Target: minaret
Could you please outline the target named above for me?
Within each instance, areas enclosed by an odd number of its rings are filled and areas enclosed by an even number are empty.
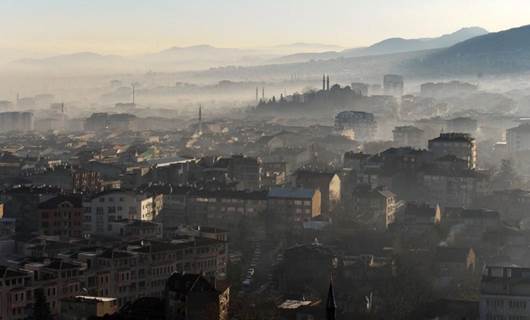
[[[330,89],[330,83],[329,74],[326,79],[326,90],[329,91]]]
[[[322,82],[322,90],[325,91],[326,89],[326,79],[325,75],[323,75]]]
[[[326,320],[335,320],[336,318],[336,304],[333,287],[333,282],[331,279],[330,282],[327,299],[326,306]]]

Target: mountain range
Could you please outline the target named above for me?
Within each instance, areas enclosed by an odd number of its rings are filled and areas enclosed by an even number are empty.
[[[279,58],[274,61],[278,63],[285,63],[302,62],[312,60],[319,60],[339,58],[348,58],[364,56],[382,55],[405,52],[434,49],[448,47],[460,42],[479,36],[487,34],[488,31],[479,27],[463,28],[455,32],[432,38],[407,39],[401,38],[390,38],[376,43],[368,47],[347,49],[339,52],[331,51],[320,53],[299,53]]]
[[[416,59],[406,62],[407,66],[413,71],[418,73],[448,75],[459,74],[506,73],[526,71],[530,70],[530,25],[523,26],[493,33],[489,33],[460,42],[450,47],[438,50],[426,55],[420,59]]]
[[[430,40],[421,39],[410,41],[383,41],[370,47],[357,50],[344,50],[354,55],[364,52],[359,56],[330,56],[330,53],[320,54],[327,58],[305,62],[287,63],[237,69],[221,68],[200,74],[201,78],[214,75],[218,77],[247,78],[253,74],[261,74],[277,77],[285,77],[291,74],[311,74],[315,75],[326,73],[351,79],[361,76],[365,78],[378,79],[385,73],[397,73],[402,74],[409,78],[417,77],[428,78],[444,78],[453,76],[499,74],[530,72],[530,25],[527,25],[502,31],[475,36],[443,48],[434,47],[454,41],[459,41],[458,37],[444,36]],[[408,47],[412,51],[402,51]],[[390,53],[382,48],[391,49]],[[462,36],[466,33],[457,32]],[[473,29],[462,29],[465,31]]]
[[[88,70],[92,72],[112,72],[119,71],[134,72],[151,70],[156,71],[172,71],[195,70],[195,74],[201,77],[210,76],[221,79],[249,79],[259,77],[278,76],[285,77],[294,74],[317,74],[322,72],[348,75],[363,74],[378,74],[389,72],[398,72],[408,76],[446,76],[458,74],[503,73],[511,72],[530,71],[530,25],[497,32],[489,33],[484,29],[476,27],[461,29],[453,33],[433,38],[408,39],[396,38],[387,39],[364,48],[326,51],[335,46],[303,43],[256,49],[218,48],[207,45],[201,45],[189,47],[174,47],[154,53],[128,57],[84,52],[38,59],[22,59],[8,65],[13,68],[44,71],[57,70]],[[294,52],[305,48],[311,48],[319,52],[280,55],[283,52]]]
[[[395,38],[387,39],[365,48],[344,49],[334,45],[314,43],[295,43],[263,48],[242,49],[238,48],[220,48],[209,45],[200,45],[185,47],[172,47],[158,52],[127,57],[115,55],[106,55],[90,52],[83,52],[53,56],[45,58],[16,60],[8,65],[9,69],[50,72],[89,72],[93,73],[108,72],[126,72],[167,71],[199,70],[231,65],[244,67],[282,63],[303,62],[315,59],[319,60],[332,59],[340,57],[353,57],[405,52],[448,46],[462,40],[488,32],[482,28],[474,27],[472,28],[465,28],[450,34],[434,38],[409,39]]]

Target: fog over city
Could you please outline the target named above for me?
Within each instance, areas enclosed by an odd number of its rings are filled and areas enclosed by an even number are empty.
[[[521,320],[530,318],[530,3],[522,0],[430,1],[270,0],[127,1],[123,0],[4,1],[0,5],[0,188],[0,319],[268,320],[415,319]]]

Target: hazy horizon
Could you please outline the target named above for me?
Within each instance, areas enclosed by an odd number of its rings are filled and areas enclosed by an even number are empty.
[[[200,0],[191,2],[156,0],[144,3],[119,0],[111,1],[68,1],[60,0],[49,3],[35,0],[21,1],[6,0],[0,3],[0,28],[7,31],[0,39],[0,48],[7,54],[15,58],[35,57],[76,52],[95,52],[103,54],[131,55],[159,51],[173,46],[183,47],[204,44],[227,48],[260,48],[295,43],[316,43],[350,48],[366,46],[390,37],[414,38],[438,36],[453,32],[463,27],[478,26],[493,32],[527,24],[530,9],[522,0],[496,1],[430,1],[426,3],[418,0],[408,1],[406,6],[394,1],[357,1],[336,0],[324,2],[311,0],[302,3],[293,0],[260,2],[237,0],[228,2]],[[511,8],[519,8],[515,13]]]

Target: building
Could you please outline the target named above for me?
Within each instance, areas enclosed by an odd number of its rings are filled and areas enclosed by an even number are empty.
[[[350,136],[356,140],[362,142],[371,140],[374,138],[377,128],[377,123],[373,114],[365,112],[357,111],[342,111],[336,115],[335,120],[335,130],[343,135]]]
[[[257,158],[240,155],[234,155],[229,158],[221,158],[216,160],[215,167],[226,168],[228,175],[236,184],[236,188],[239,190],[259,190],[261,187],[261,161]]]
[[[441,133],[439,137],[428,141],[428,149],[433,153],[436,158],[440,158],[449,155],[453,155],[460,159],[467,161],[469,169],[473,169],[476,168],[477,158],[477,152],[475,140],[471,135],[463,133]]]
[[[109,114],[107,113],[94,113],[85,120],[84,128],[88,131],[96,131],[94,132],[105,130],[132,130],[136,129],[137,118],[134,115],[126,113]]]
[[[402,75],[388,74],[384,75],[383,82],[383,88],[385,95],[389,95],[401,97],[403,95],[404,87],[404,81]]]
[[[83,203],[84,211],[83,229],[85,234],[89,235],[94,234],[104,234],[110,231],[110,222],[126,219],[131,220],[144,220],[149,221],[154,219],[156,215],[155,209],[153,201],[153,197],[142,194],[138,194],[132,191],[116,190],[111,190],[99,193],[92,196]]]
[[[528,319],[530,316],[530,268],[491,266],[486,266],[482,274],[480,289],[480,302],[479,307],[481,320],[498,319]]]
[[[417,127],[411,126],[400,126],[395,128],[393,131],[393,138],[394,144],[398,147],[407,147],[407,146],[415,148],[424,148],[426,144],[425,132]]]
[[[93,317],[103,317],[113,315],[118,311],[117,302],[115,298],[107,297],[78,296],[66,298],[61,301],[61,320],[84,320]]]
[[[82,235],[82,231],[83,213],[84,211],[81,197],[74,195],[59,195],[38,204],[39,226],[40,234],[51,236],[56,236],[72,238],[80,238]]]
[[[269,213],[279,215],[280,218],[292,222],[301,223],[311,219],[321,214],[321,192],[318,190],[303,188],[271,188],[267,197],[267,205]]]
[[[353,191],[352,204],[352,210],[351,214],[353,219],[357,220],[382,230],[386,229],[395,222],[395,217],[397,202],[397,198],[395,194],[381,187],[373,189],[365,185],[360,185]]]
[[[33,130],[33,114],[30,112],[2,112],[0,115],[0,132],[4,132],[17,131],[25,132]]]
[[[165,302],[166,320],[228,320],[229,316],[228,314],[230,298],[230,287],[219,285],[216,287],[200,274],[190,274],[174,273],[169,278],[166,284],[164,298]]]
[[[350,84],[351,89],[356,95],[363,96],[368,96],[369,90],[369,85],[365,83],[358,82],[354,82]]]
[[[124,219],[120,220],[109,222],[109,230],[104,234],[117,237],[121,239],[129,241],[131,240],[146,239],[161,239],[163,236],[163,229],[162,224],[153,221],[137,220],[132,220]]]
[[[461,207],[468,208],[472,206],[475,201],[488,192],[488,186],[489,176],[484,172],[472,170],[440,170],[434,169],[432,170],[427,170],[421,174],[423,199],[432,206],[439,205],[443,207]]]
[[[15,299],[11,301],[11,306],[15,301],[15,306],[19,303],[24,304],[24,308],[27,313],[26,316],[30,315],[31,309],[30,307],[34,301],[35,297],[34,291],[41,290],[49,306],[52,315],[59,315],[61,311],[61,302],[63,299],[81,295],[86,268],[85,264],[75,261],[67,261],[56,258],[23,258],[22,260],[13,262],[19,270],[26,270],[30,272],[30,277],[26,282],[22,291],[26,294],[19,294],[18,301]],[[26,292],[30,289],[34,292]]]
[[[129,242],[124,246],[116,248],[110,248],[103,251],[97,250],[78,253],[94,266],[87,273],[87,289],[89,294],[99,296],[116,297],[120,307],[141,297],[149,296],[156,297],[163,297],[167,279],[175,272],[186,273],[201,273],[209,279],[223,280],[226,276],[228,257],[228,251],[227,242],[208,238],[183,236],[178,239],[169,241],[165,240],[140,240]]]
[[[334,210],[341,201],[341,178],[335,173],[311,171],[307,170],[299,170],[294,173],[295,179],[295,186],[308,189],[319,190],[321,194],[321,213],[325,213],[328,214],[334,211]]]
[[[97,193],[103,191],[103,181],[101,173],[94,171],[78,171],[73,173],[73,193]]]
[[[255,218],[261,213],[265,212],[267,208],[267,193],[264,191],[216,191],[194,190],[186,194],[186,201],[185,214],[187,219],[190,223],[202,225],[216,225],[224,227],[231,227],[235,226],[244,218]]]
[[[478,124],[477,120],[467,117],[458,117],[456,118],[450,119],[446,121],[447,129],[448,132],[455,132],[466,133],[471,135],[475,134],[478,128]]]
[[[506,138],[508,150],[511,153],[513,153],[521,151],[530,150],[530,123],[523,123],[516,127],[512,128],[506,130]]]
[[[27,305],[33,302],[33,292],[32,287],[30,287],[32,276],[31,272],[17,268],[13,268],[5,266],[0,266],[0,319],[25,319],[28,315]]]
[[[420,203],[408,202],[398,214],[397,214],[394,226],[396,226],[404,234],[411,236],[423,235],[429,232],[431,232],[435,224],[440,224],[442,211],[439,206],[432,207],[424,203]]]
[[[268,188],[275,186],[280,186],[284,185],[286,181],[286,177],[287,167],[286,162],[282,161],[274,162],[262,162],[262,173],[261,182],[263,187]]]

